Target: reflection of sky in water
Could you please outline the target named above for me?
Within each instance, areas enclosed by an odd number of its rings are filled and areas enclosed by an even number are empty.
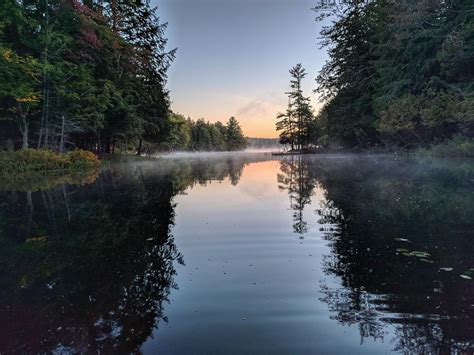
[[[303,240],[293,233],[292,218],[287,192],[278,189],[277,178],[280,168],[278,160],[247,164],[237,186],[232,186],[228,179],[188,189],[185,195],[176,197],[176,225],[173,230],[178,249],[185,255],[185,266],[178,267],[176,281],[180,289],[173,291],[165,311],[169,319],[169,324],[161,323],[154,337],[144,345],[143,350],[180,353],[247,352],[328,353],[368,352],[379,353],[391,350],[391,345],[366,339],[364,346],[360,346],[360,333],[357,326],[344,327],[329,319],[330,315],[326,304],[319,300],[324,296],[320,291],[321,281],[327,286],[336,287],[339,281],[324,274],[322,268],[323,256],[331,253],[322,237],[315,212],[323,198],[323,191],[318,188],[314,191],[311,204],[305,207],[304,216],[309,226]]]
[[[29,176],[4,185],[0,197],[0,339],[0,353],[22,349],[29,353],[56,351],[85,352],[92,349],[106,353],[128,353],[141,349],[146,353],[383,353],[393,351],[412,353],[446,353],[473,350],[474,318],[474,228],[474,165],[468,161],[418,162],[386,157],[334,156],[276,157],[266,154],[204,154],[170,155],[163,159],[112,163],[90,176]]]

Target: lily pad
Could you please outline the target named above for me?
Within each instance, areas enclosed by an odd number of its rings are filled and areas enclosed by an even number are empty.
[[[429,253],[421,251],[413,251],[412,250],[411,255],[416,257],[423,258],[430,257],[431,255]]]

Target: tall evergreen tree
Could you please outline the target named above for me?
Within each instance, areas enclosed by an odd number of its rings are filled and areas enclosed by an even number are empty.
[[[314,122],[314,116],[309,97],[304,96],[302,88],[302,80],[306,77],[307,73],[300,63],[291,68],[289,72],[291,77],[290,84],[291,91],[287,92],[289,100],[286,112],[278,114],[276,128],[280,133],[280,143],[285,144],[290,144],[292,150],[296,148],[301,149],[307,148],[310,143],[311,138],[313,134]]]
[[[165,24],[160,24],[156,9],[147,1],[113,0],[27,0],[23,1],[7,0],[0,4],[1,19],[0,24],[0,75],[3,79],[0,90],[0,106],[2,110],[0,126],[0,136],[8,136],[16,141],[23,140],[23,148],[29,145],[60,150],[72,146],[90,149],[102,153],[111,153],[117,141],[142,141],[161,143],[169,139],[170,131],[168,93],[165,88],[167,70],[176,52],[166,50]],[[11,133],[8,119],[18,122],[20,135]]]
[[[227,150],[240,150],[246,148],[247,142],[243,134],[243,132],[238,122],[234,117],[230,117],[228,121],[226,126],[227,134]]]

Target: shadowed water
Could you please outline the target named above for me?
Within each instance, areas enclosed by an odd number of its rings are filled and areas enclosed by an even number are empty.
[[[177,156],[155,161],[113,163],[101,171],[78,177],[11,180],[0,194],[0,353],[72,352],[143,353],[311,353],[474,352],[474,163],[470,161],[442,161],[416,162],[382,156],[312,156],[280,158],[258,154]]]

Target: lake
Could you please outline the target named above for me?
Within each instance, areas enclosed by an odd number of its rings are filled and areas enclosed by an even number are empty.
[[[166,354],[271,353],[303,354],[308,353],[469,353],[474,352],[474,161],[415,161],[387,156],[332,155],[276,157],[263,153],[193,154],[148,161],[128,161],[109,163],[102,170],[83,175],[26,177],[5,182],[0,189],[0,353],[81,352]]]

